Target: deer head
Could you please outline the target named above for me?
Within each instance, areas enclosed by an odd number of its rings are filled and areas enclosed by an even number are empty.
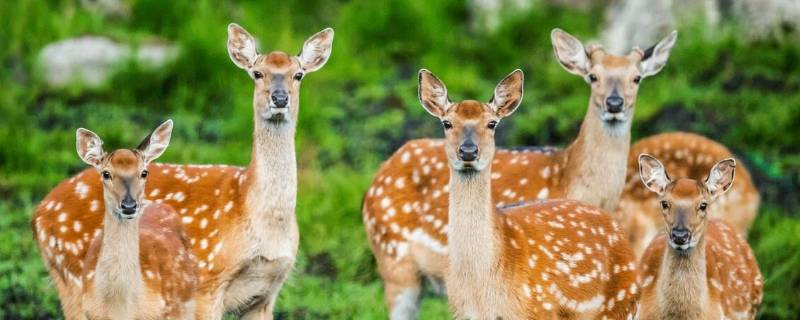
[[[144,198],[144,188],[148,174],[147,164],[162,155],[169,143],[173,126],[172,120],[167,120],[158,127],[149,135],[134,149],[119,149],[107,154],[102,147],[103,142],[98,135],[84,128],[79,128],[76,133],[78,154],[83,161],[97,169],[100,173],[104,188],[104,197],[107,209],[114,213],[116,217],[122,220],[129,220],[138,217]]]
[[[306,40],[300,53],[296,56],[291,56],[283,52],[275,51],[262,55],[257,51],[255,39],[243,28],[232,22],[228,27],[228,40],[227,47],[231,60],[239,67],[245,70],[251,76],[255,83],[253,104],[256,115],[274,124],[279,124],[296,121],[298,112],[300,83],[305,74],[319,70],[327,61],[331,53],[332,44],[334,33],[332,29],[328,28],[319,32]]]
[[[731,187],[735,176],[735,160],[731,158],[725,159],[715,164],[710,171],[709,175],[703,183],[692,179],[683,178],[672,181],[661,162],[648,154],[640,154],[639,159],[640,175],[645,187],[659,195],[659,205],[665,220],[670,247],[680,253],[686,253],[697,245],[698,241],[702,238],[705,229],[708,209],[712,202]]]
[[[446,86],[439,79],[428,70],[422,69],[419,73],[419,98],[424,108],[432,115],[440,119],[444,128],[446,140],[445,149],[449,162],[454,170],[463,173],[477,172],[486,168],[491,162],[494,156],[495,149],[494,130],[501,119],[513,113],[519,105],[523,96],[523,74],[521,70],[516,70],[503,79],[495,88],[493,97],[486,103],[470,100],[454,103],[448,98]]]
[[[578,39],[559,29],[554,29],[551,33],[551,38],[557,59],[568,72],[581,76],[591,87],[590,110],[603,124],[608,134],[614,136],[629,132],[630,124],[632,117],[640,82],[644,78],[657,74],[665,65],[677,37],[677,31],[673,32],[654,46],[646,50],[635,47],[628,55],[622,56],[609,54],[601,47],[597,45],[584,46]]]

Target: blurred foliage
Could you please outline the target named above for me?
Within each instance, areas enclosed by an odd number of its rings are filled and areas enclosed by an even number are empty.
[[[35,205],[58,181],[84,168],[74,152],[74,129],[85,126],[101,134],[109,148],[132,146],[159,122],[170,117],[177,122],[171,145],[163,162],[246,164],[250,157],[252,121],[252,84],[250,78],[230,62],[225,47],[227,23],[235,20],[259,39],[260,51],[283,50],[294,55],[305,38],[329,25],[336,30],[333,54],[326,67],[304,79],[298,141],[300,180],[298,215],[302,236],[298,268],[277,301],[279,318],[385,318],[381,284],[363,231],[359,209],[361,197],[380,161],[409,138],[441,135],[438,124],[427,116],[416,99],[417,69],[427,67],[445,81],[454,100],[469,98],[488,99],[496,82],[517,67],[526,72],[525,99],[519,113],[504,123],[497,136],[502,145],[564,145],[574,138],[586,107],[589,89],[582,80],[562,70],[553,58],[548,32],[558,26],[586,40],[596,37],[602,25],[602,11],[587,12],[551,6],[540,0],[529,10],[508,16],[493,33],[474,28],[466,1],[243,1],[182,1],[130,0],[131,16],[126,18],[104,18],[83,9],[78,1],[0,1],[0,66],[0,233],[0,319],[59,318],[56,297],[30,233],[29,219]],[[680,130],[702,133],[730,147],[749,167],[764,197],[763,209],[750,238],[766,279],[763,319],[791,319],[800,314],[800,222],[797,217],[800,155],[797,127],[800,122],[800,44],[775,40],[743,42],[733,26],[708,31],[702,26],[684,26],[668,66],[660,74],[643,82],[633,132],[635,138],[663,131]],[[36,67],[37,52],[48,43],[83,34],[96,34],[135,44],[158,37],[177,44],[182,52],[176,62],[155,72],[124,63],[114,77],[98,90],[72,86],[63,90],[49,90],[39,81],[47,71]],[[425,299],[421,316],[428,319],[449,317],[443,298]]]

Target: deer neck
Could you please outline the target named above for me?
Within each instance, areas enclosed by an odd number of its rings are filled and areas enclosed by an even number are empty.
[[[578,137],[563,153],[565,187],[567,191],[566,198],[580,200],[607,210],[615,210],[624,187],[628,156],[630,145],[630,124],[632,119],[618,125],[625,126],[611,131],[598,115],[598,108],[590,104],[580,129]]]
[[[104,220],[101,247],[95,271],[95,290],[108,305],[123,306],[132,306],[142,289],[142,278],[140,265],[139,230],[140,217],[128,220],[122,220],[112,211],[113,205],[107,201]]]
[[[482,171],[467,175],[457,172],[451,168],[450,190],[449,197],[449,223],[448,227],[449,267],[450,273],[448,283],[474,286],[485,291],[492,282],[489,277],[496,274],[499,260],[499,241],[497,237],[495,225],[495,209],[491,199],[491,191],[490,166]]]
[[[704,318],[703,310],[708,309],[709,294],[707,282],[706,256],[703,236],[689,253],[679,253],[670,247],[666,248],[659,273],[657,299],[659,309],[663,319],[700,319]]]

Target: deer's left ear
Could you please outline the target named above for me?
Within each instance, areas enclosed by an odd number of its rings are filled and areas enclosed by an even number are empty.
[[[639,167],[640,177],[645,187],[659,195],[663,195],[667,186],[670,182],[670,179],[662,163],[653,156],[646,154],[640,154],[638,162],[639,162]]]
[[[304,44],[301,52],[298,56],[303,69],[307,72],[312,72],[320,69],[329,59],[332,49],[332,44],[334,36],[334,32],[332,28],[326,28],[309,38]]]
[[[160,125],[140,143],[137,149],[143,153],[145,163],[148,163],[161,156],[166,149],[170,141],[173,124],[171,118]]]
[[[523,97],[523,88],[524,74],[520,69],[516,69],[502,80],[500,82],[496,87],[492,98],[490,99],[489,104],[500,118],[505,117],[513,113],[517,109],[521,102]]]
[[[677,39],[677,31],[672,31],[670,34],[658,43],[644,51],[640,64],[640,68],[642,73],[642,77],[646,77],[654,75],[661,71],[666,64],[672,49]]]
[[[713,166],[705,182],[706,186],[713,198],[715,198],[729,190],[734,180],[736,162],[732,157],[721,161]]]

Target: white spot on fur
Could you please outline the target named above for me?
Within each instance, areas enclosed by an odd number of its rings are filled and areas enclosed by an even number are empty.
[[[547,199],[549,194],[549,192],[548,188],[544,187],[546,188],[542,188],[537,195],[537,199]]]

